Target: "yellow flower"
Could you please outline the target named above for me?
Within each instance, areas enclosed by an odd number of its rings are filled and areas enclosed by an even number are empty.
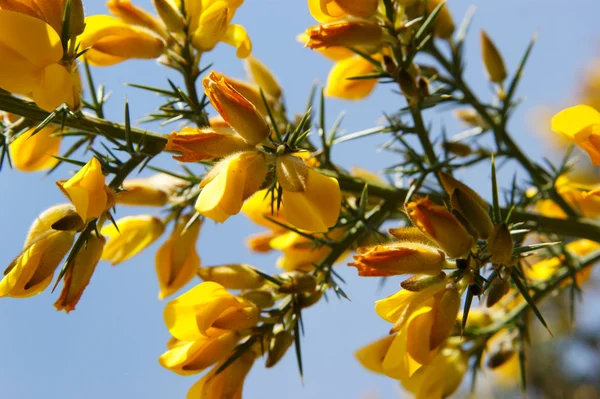
[[[258,144],[269,136],[270,132],[270,128],[265,120],[253,104],[236,90],[231,84],[226,77],[213,71],[209,75],[203,79],[203,84],[205,88],[205,93],[209,98],[211,103],[219,113],[224,120],[248,143],[252,145]]]
[[[245,61],[245,66],[248,74],[253,82],[261,88],[265,94],[267,94],[277,99],[281,97],[282,93],[282,89],[276,78],[268,68],[256,58],[250,55]]]
[[[160,288],[159,299],[163,299],[177,291],[193,279],[200,265],[200,259],[196,250],[196,244],[201,226],[201,222],[197,221],[192,224],[184,233],[183,230],[191,218],[187,216],[179,219],[170,237],[159,249],[156,254],[155,261],[157,274]]]
[[[312,271],[315,265],[319,264],[331,253],[331,248],[327,246],[322,246],[318,247],[309,239],[293,231],[278,234],[269,241],[269,248],[282,251],[283,255],[277,259],[277,266],[287,271],[299,270],[302,271]],[[331,231],[332,239],[340,239],[343,229],[335,229]]]
[[[233,296],[222,285],[212,282],[203,282],[167,304],[164,311],[164,320],[170,333],[177,339],[183,341],[194,341],[204,336],[209,336],[209,329],[214,328],[236,330],[253,327],[258,321],[259,311],[253,304],[241,298]]]
[[[140,8],[132,4],[130,0],[109,0],[106,4],[111,14],[112,14],[127,25],[134,25],[146,28],[158,34],[165,39],[168,38],[168,33],[165,25],[162,21]]]
[[[370,74],[376,71],[374,65],[360,56],[354,56],[338,61],[332,68],[328,76],[325,91],[326,96],[340,98],[348,100],[359,100],[368,96],[374,89],[377,84],[377,79],[369,79],[349,80],[349,78]]]
[[[402,381],[403,387],[414,394],[416,399],[440,399],[447,398],[458,389],[468,368],[468,356],[465,355],[460,348],[446,347],[438,352],[434,359],[428,364],[421,367],[408,380]]]
[[[13,165],[18,169],[22,171],[37,171],[51,168],[58,163],[58,159],[53,157],[59,154],[59,149],[61,141],[60,137],[53,134],[58,130],[53,127],[47,127],[32,136],[35,129],[34,127],[22,133],[10,144],[11,157]]]
[[[192,386],[187,395],[187,399],[230,399],[242,398],[242,393],[244,380],[251,368],[256,358],[256,355],[253,350],[248,350],[219,373],[216,371],[221,367],[222,363],[218,364],[200,380]]]
[[[352,16],[366,19],[374,15],[377,10],[378,4],[378,0],[363,0],[359,1],[351,0],[308,0],[308,4],[311,15],[319,22],[329,22],[348,16]]]
[[[231,264],[229,265],[221,265],[209,267],[203,267],[198,270],[198,275],[202,280],[215,282],[223,286],[228,289],[244,290],[261,288],[265,283],[264,278],[259,275],[251,266],[243,264]]]
[[[408,216],[414,226],[418,228],[426,235],[435,242],[451,257],[459,257],[465,255],[471,248],[474,242],[473,239],[454,215],[448,211],[445,207],[434,204],[428,199],[417,199],[404,205]]]
[[[72,245],[75,232],[83,227],[83,223],[70,204],[64,204],[52,207],[43,212],[34,222],[30,229],[24,245],[24,250],[13,260],[4,273],[4,277],[0,282],[0,296],[21,297],[28,297],[41,293],[50,283],[55,270]]]
[[[277,178],[283,190],[282,202],[285,207],[285,217],[288,222],[297,228],[312,232],[325,232],[337,222],[341,207],[341,193],[338,182],[335,178],[325,176],[305,166],[304,162],[300,158],[290,155],[278,157],[277,164]]]
[[[123,191],[116,193],[115,200],[117,204],[141,206],[153,206],[160,207],[166,205],[168,198],[168,193],[161,187],[157,186],[152,179],[128,179],[123,182],[122,187]]]
[[[166,137],[168,141],[165,150],[168,151],[177,151],[183,154],[172,157],[181,162],[195,162],[217,158],[221,158],[237,152],[252,150],[254,147],[244,140],[240,135],[221,129],[219,131],[208,128],[199,129],[186,127],[179,132],[173,132]]]
[[[60,35],[62,30],[64,8],[65,0],[0,0],[0,10],[12,11],[27,15],[41,20],[45,22],[49,25]],[[72,1],[72,13],[76,7],[82,4],[78,1]]]
[[[568,138],[587,152],[590,157],[593,164],[597,166],[600,165],[600,112],[589,106],[585,105],[579,105],[565,109],[552,117],[552,130],[563,135]]]
[[[32,98],[40,108],[50,112],[65,102],[72,109],[77,110],[80,105],[80,89],[76,73],[71,65],[63,65],[61,61],[63,57],[63,48],[59,34],[53,27],[43,20],[18,12],[0,9],[0,59],[4,60],[0,65],[0,88],[15,94],[22,95]]]
[[[105,184],[105,177],[102,173],[100,162],[94,156],[90,161],[79,170],[73,177],[66,181],[57,183],[73,204],[77,212],[84,221],[98,217],[108,208],[112,206],[111,194]]]
[[[391,276],[401,274],[422,274],[437,275],[442,269],[445,262],[445,254],[438,249],[427,245],[415,242],[402,242],[383,245],[378,245],[368,248],[357,248],[358,255],[353,256],[355,261],[347,265],[357,267],[359,276]]]
[[[150,245],[164,233],[164,224],[159,218],[148,215],[140,215],[138,216],[130,216],[124,217],[116,221],[116,227],[112,224],[106,226],[102,229],[101,234],[108,237],[109,241],[104,248],[101,259],[110,261],[112,265],[116,265],[134,256]]]
[[[598,185],[579,184],[562,175],[555,181],[555,187],[558,193],[565,199],[567,203],[580,212],[583,216],[591,218],[597,218],[600,214],[600,189]],[[566,218],[564,211],[553,201],[549,199],[540,199],[535,204],[535,209],[540,213],[545,216],[560,218]],[[536,188],[527,190],[527,195],[530,196],[537,194]]]
[[[245,202],[242,208],[242,212],[253,222],[260,226],[265,227],[275,232],[285,232],[290,231],[271,221],[271,219],[283,224],[285,223],[285,212],[283,204],[277,211],[276,204],[272,207],[271,197],[268,190],[264,189],[257,192]]]
[[[231,24],[231,21],[234,16],[237,9],[243,2],[243,0],[205,0],[195,2],[185,1],[185,7],[190,23],[189,29],[191,34],[192,44],[195,48],[202,52],[210,51],[220,42],[224,42],[236,48],[236,54],[238,58],[245,58],[250,55],[252,48],[252,44],[244,27],[240,25]]]
[[[159,57],[165,49],[165,43],[163,39],[147,31],[128,24],[116,18],[106,15],[95,15],[86,18],[86,29],[80,37],[82,49],[89,48],[84,56],[92,66],[110,66],[132,58],[151,59]]]
[[[556,271],[560,269],[564,264],[565,259],[563,255],[544,259],[533,264],[529,267],[525,267],[524,270],[529,278],[539,281],[543,281],[548,279],[555,275]],[[590,254],[599,249],[600,249],[600,243],[593,241],[584,239],[580,239],[566,244],[565,248],[570,255],[576,257],[582,257]],[[594,267],[588,267],[575,274],[576,281],[578,285],[582,284],[588,280]]]
[[[194,208],[201,214],[215,221],[222,223],[231,216],[237,214],[241,209],[244,201],[257,191],[258,191],[264,180],[267,172],[267,166],[264,154],[254,151],[238,153],[224,159],[212,169],[201,184],[202,189]]]
[[[180,375],[186,376],[198,373],[217,362],[222,360],[230,354],[236,345],[239,339],[238,334],[234,331],[223,330],[212,328],[207,331],[208,336],[201,336],[194,341],[176,341],[169,346],[168,351],[159,357],[159,363],[164,367]]]
[[[308,37],[308,41],[306,42],[306,46],[312,49],[326,47],[345,46],[352,47],[359,46],[376,47],[382,43],[383,34],[383,30],[377,23],[351,20],[352,21],[345,21],[333,22],[308,28],[305,33]]]
[[[106,240],[103,236],[98,237],[93,234],[86,244],[78,253],[73,263],[66,272],[64,276],[64,286],[59,298],[54,305],[58,311],[63,310],[67,313],[74,310],[90,280],[100,259]]]

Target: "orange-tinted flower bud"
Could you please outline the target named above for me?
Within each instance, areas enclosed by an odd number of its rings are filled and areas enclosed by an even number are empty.
[[[379,245],[369,248],[360,248],[357,250],[358,254],[354,256],[354,262],[348,264],[357,268],[359,276],[389,276],[403,274],[423,274],[436,275],[441,271],[445,261],[445,256],[443,252],[430,246],[414,242],[401,242],[384,245]]]
[[[379,24],[359,21],[341,21],[339,22],[333,22],[308,28],[306,32],[309,38],[306,46],[312,49],[317,49],[322,47],[341,46],[376,46],[382,43],[383,31]]]
[[[436,205],[428,199],[417,199],[414,201],[410,202],[405,205],[406,212],[413,225],[418,228],[435,242],[451,257],[460,257],[467,254],[473,244],[473,239],[466,230],[455,217],[442,206]]]
[[[54,304],[58,311],[63,310],[67,313],[74,310],[82,295],[85,289],[89,283],[102,254],[106,240],[103,236],[97,237],[93,233],[83,248],[79,251],[70,267],[67,270],[64,276],[64,286],[59,298]]]
[[[227,123],[241,136],[251,145],[257,144],[267,138],[270,133],[270,129],[266,121],[251,102],[234,89],[224,76],[212,71],[207,78],[202,79],[206,94],[209,98],[211,103]]]
[[[239,135],[232,133],[227,134],[222,130],[218,132],[210,128],[199,129],[186,127],[179,132],[173,132],[167,136],[168,141],[165,150],[168,151],[179,151],[183,155],[173,156],[173,158],[181,162],[195,162],[225,157],[237,152],[252,150],[253,146],[248,143]]]

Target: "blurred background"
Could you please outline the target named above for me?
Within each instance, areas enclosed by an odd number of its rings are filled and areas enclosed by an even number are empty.
[[[183,398],[197,377],[181,377],[160,367],[156,359],[164,352],[169,335],[161,317],[165,302],[158,301],[158,285],[154,269],[154,254],[162,239],[140,255],[114,268],[102,261],[76,310],[68,315],[55,311],[52,305],[59,293],[46,292],[29,299],[0,298],[0,342],[0,397],[9,399],[54,398],[74,399],[135,398]],[[510,73],[514,71],[532,35],[539,30],[539,37],[518,90],[524,101],[512,119],[510,132],[535,160],[556,148],[556,137],[546,133],[548,111],[582,102],[582,91],[594,59],[600,56],[599,0],[515,0],[493,1],[449,0],[449,8],[458,23],[473,2],[477,9],[467,44],[467,79],[483,98],[491,98],[493,92],[484,75],[479,49],[479,29],[486,29],[502,53]],[[306,334],[303,340],[304,382],[299,377],[293,350],[275,368],[267,370],[258,361],[245,381],[244,398],[401,398],[400,384],[362,369],[354,357],[354,350],[386,334],[390,327],[373,310],[374,301],[398,290],[400,280],[389,279],[382,288],[378,279],[358,278],[354,269],[341,265],[337,270],[348,283],[343,287],[352,301],[339,300],[334,296],[303,312]],[[296,43],[296,35],[316,23],[309,14],[305,0],[247,0],[232,21],[245,26],[254,44],[253,53],[276,74],[284,88],[288,111],[303,112],[313,82],[324,83],[332,62]],[[593,288],[596,280],[592,278],[578,307],[576,333],[569,332],[560,312],[562,298],[549,299],[556,304],[545,312],[557,337],[552,342],[540,333],[540,349],[532,355],[531,396],[595,398],[600,384],[600,308],[594,305],[600,298]],[[8,265],[22,246],[30,223],[47,207],[66,201],[53,181],[69,177],[74,168],[64,164],[52,175],[19,173],[7,168],[0,173],[0,265]],[[106,107],[109,120],[122,121],[125,98],[129,99],[133,119],[139,119],[159,105],[162,99],[124,84],[131,83],[167,88],[167,76],[180,83],[175,75],[153,61],[128,61],[115,67],[93,69],[96,84],[105,82],[112,95]],[[244,238],[260,229],[240,214],[224,225],[205,221],[198,246],[203,265],[246,262],[273,273],[276,255],[255,255],[245,247]],[[402,97],[383,84],[368,98],[360,102],[326,100],[329,126],[341,111],[346,113],[341,129],[348,134],[382,123],[382,115],[405,105]],[[397,155],[376,151],[386,138],[373,137],[337,145],[332,155],[334,161],[347,168],[357,166],[376,171],[398,162]],[[477,397],[519,397],[517,372],[500,379],[488,370],[479,380]],[[222,43],[203,58],[203,64],[232,77],[245,78],[242,62],[235,57],[235,50]],[[464,128],[454,119],[446,106],[425,114],[436,135],[443,125],[451,136]],[[468,175],[468,182],[489,192],[489,171],[484,168]],[[86,0],[87,15],[108,13],[102,0]],[[167,169],[179,168],[167,153],[153,163]],[[154,210],[120,207],[117,216],[146,213]],[[160,133],[168,133],[177,126],[141,125]],[[490,389],[483,380],[502,381],[502,388]],[[152,11],[151,0],[134,0],[136,4]],[[467,384],[455,397],[468,397]],[[600,68],[596,62],[596,75],[600,75]]]

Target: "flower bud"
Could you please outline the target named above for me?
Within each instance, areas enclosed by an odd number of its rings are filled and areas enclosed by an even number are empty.
[[[73,262],[64,275],[64,286],[59,298],[54,304],[58,311],[63,310],[67,313],[74,310],[90,280],[101,257],[106,240],[103,236],[98,237],[93,233],[77,254]]]
[[[508,265],[512,257],[514,246],[514,242],[506,224],[497,224],[493,229],[488,239],[488,251],[491,256],[490,261],[494,264],[499,264]]]
[[[341,46],[376,46],[382,43],[383,31],[381,27],[375,23],[352,20],[350,21],[341,21],[328,23],[311,27],[306,30],[309,39],[305,45],[312,49],[316,49],[324,47]]]
[[[251,302],[261,309],[265,309],[273,307],[275,303],[275,299],[270,291],[260,290],[251,290],[241,294],[241,297],[246,300]]]
[[[470,196],[463,191],[459,190],[455,190],[451,196],[451,206],[461,214],[468,223],[477,236],[483,239],[487,239],[493,228],[493,224],[490,217],[487,208],[487,204],[485,209],[481,207],[476,199]]]
[[[83,222],[71,204],[60,204],[50,208],[41,213],[32,224],[28,232],[24,247],[26,249],[33,244],[33,243],[46,234],[53,231],[72,231],[70,232],[80,231],[84,226]]]
[[[245,63],[246,70],[252,81],[261,88],[263,92],[277,99],[281,97],[282,93],[282,89],[277,80],[270,70],[261,62],[256,58],[252,56],[246,58]]]
[[[59,155],[59,148],[62,140],[59,136],[55,136],[57,129],[54,127],[45,127],[33,136],[34,127],[20,134],[10,145],[11,160],[14,167],[21,171],[37,171],[52,168],[58,163],[58,159],[53,156]]]
[[[499,51],[485,31],[481,29],[480,35],[482,56],[485,68],[488,75],[488,79],[492,82],[497,83],[501,83],[507,78],[507,73],[503,59]]]
[[[490,355],[486,364],[488,368],[493,369],[501,366],[511,359],[515,354],[515,350],[512,348],[508,348],[504,345],[501,345],[499,349],[494,352]]]
[[[216,372],[224,365],[223,361],[217,364],[196,383],[189,389],[187,397],[191,399],[194,398],[210,399],[217,398],[241,398],[244,380],[251,368],[256,358],[256,353],[251,349],[243,353],[219,373]]]
[[[441,272],[435,276],[421,275],[416,275],[409,278],[401,282],[400,285],[405,290],[413,292],[418,292],[423,290],[433,285],[444,281],[446,276],[445,272]]]
[[[227,134],[222,130],[218,132],[210,128],[205,128],[201,129],[185,127],[179,132],[172,132],[167,138],[166,151],[177,151],[183,153],[172,157],[181,162],[195,162],[225,157],[238,152],[252,150],[253,146],[249,144],[239,135],[232,133]]]
[[[444,39],[450,39],[455,29],[455,25],[453,21],[452,17],[449,11],[447,4],[444,4],[441,9],[434,23],[434,35],[439,38]],[[436,7],[444,0],[427,0],[427,13],[433,12]]]
[[[308,175],[308,168],[302,159],[298,157],[290,155],[285,155],[277,158],[276,168],[277,180],[283,189],[292,192],[301,192],[306,190],[307,179]]]
[[[158,34],[162,37],[168,37],[168,33],[166,32],[165,27],[158,19],[144,10],[132,4],[130,0],[109,0],[106,4],[111,14],[112,14],[128,25],[140,26],[141,27],[146,28]]]
[[[483,208],[487,211],[489,207],[486,201],[475,191],[465,184],[452,177],[450,174],[443,172],[439,172],[438,175],[446,192],[451,197],[455,190],[459,190],[476,201],[479,206]]]
[[[160,207],[166,205],[168,198],[168,193],[164,190],[156,187],[150,179],[126,179],[122,185],[123,191],[116,193],[115,202],[118,204],[140,206],[151,206]]]
[[[270,368],[277,364],[286,352],[293,342],[294,338],[292,334],[288,331],[280,331],[274,335],[270,343],[267,354],[267,358],[265,363],[265,367]]]
[[[101,165],[97,158],[93,157],[90,161],[79,170],[73,177],[66,181],[57,183],[60,189],[64,192],[74,205],[77,212],[81,217],[85,223],[90,219],[98,218],[106,209],[113,205],[109,203],[109,196],[105,182],[105,177],[102,173]]]
[[[301,308],[307,308],[315,304],[321,299],[323,295],[323,291],[321,290],[317,290],[310,293],[300,293],[297,298],[298,298],[298,303]]]
[[[4,277],[0,282],[0,297],[7,296],[17,298],[23,298],[32,296],[40,293],[50,284],[55,270],[61,261],[71,248],[74,238],[74,233],[69,231],[56,231],[50,230],[39,236],[18,255],[11,263],[4,272]]]
[[[262,287],[265,282],[264,278],[259,275],[252,266],[244,264],[231,264],[229,265],[224,265],[200,268],[197,273],[200,278],[205,281],[211,281],[219,284],[228,289],[235,289],[239,290],[252,289],[256,289]]]
[[[197,339],[193,341],[180,341],[170,347],[168,351],[163,354],[159,357],[159,363],[164,367],[180,375],[186,376],[195,374],[228,357],[236,345],[239,340],[238,334],[234,331],[227,331],[214,328],[209,330],[207,336],[201,336]]]
[[[355,262],[347,264],[357,268],[359,276],[389,276],[403,274],[422,274],[435,275],[439,274],[445,263],[445,254],[441,251],[433,247],[415,242],[401,242],[384,245],[379,245],[369,248],[360,248],[357,250],[358,254],[354,256]]]
[[[109,241],[105,246],[101,259],[110,261],[113,266],[118,264],[134,256],[150,245],[164,233],[164,224],[159,218],[148,215],[140,215],[138,216],[126,216],[116,221],[116,226],[112,224],[106,226],[102,229],[101,234],[108,237]]]
[[[406,70],[403,69],[398,72],[397,81],[400,87],[402,92],[407,99],[407,100],[411,100],[418,99],[420,95],[419,89],[416,82],[415,78]]]
[[[487,294],[486,307],[491,307],[500,301],[508,292],[510,288],[508,282],[500,278],[496,278],[492,283],[488,289]]]
[[[472,154],[474,152],[469,145],[458,142],[444,142],[442,145],[444,150],[453,155],[460,157],[466,157]]]
[[[436,205],[428,199],[417,199],[414,201],[410,202],[405,205],[406,212],[413,225],[418,228],[425,234],[438,244],[442,250],[446,252],[450,257],[460,257],[467,254],[473,244],[473,240],[467,231],[453,215],[442,206]]]
[[[177,8],[175,3],[171,1],[167,0],[153,0],[153,3],[160,17],[170,32],[177,33],[182,32],[184,27],[185,23],[184,19],[180,12]]]
[[[266,121],[251,102],[234,89],[224,76],[212,71],[209,76],[202,79],[206,94],[209,98],[211,103],[227,123],[241,136],[251,145],[257,144],[267,138],[270,133],[270,129]]]
[[[489,130],[490,126],[481,116],[475,109],[469,108],[458,109],[454,110],[453,114],[456,118],[460,120],[470,127],[478,127],[484,130]]]
[[[73,37],[80,35],[84,31],[85,27],[85,18],[83,5],[81,0],[72,0],[71,3],[70,21],[69,24],[70,36]]]
[[[302,293],[304,292],[309,293],[315,291],[317,282],[315,277],[313,274],[299,271],[294,271],[286,273],[281,276],[284,278],[285,282],[278,287],[280,293]]]
[[[163,299],[179,290],[194,278],[201,263],[200,258],[196,250],[196,244],[202,223],[198,220],[187,226],[192,216],[188,214],[179,218],[170,237],[157,251],[155,257],[155,265],[160,288],[159,299]]]

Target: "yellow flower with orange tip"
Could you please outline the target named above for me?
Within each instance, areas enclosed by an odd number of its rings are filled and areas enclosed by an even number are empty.
[[[323,175],[307,167],[301,158],[290,155],[278,156],[276,168],[278,181],[283,191],[282,202],[286,210],[285,217],[288,222],[297,228],[313,232],[325,232],[337,222],[341,207],[341,193],[338,181],[334,178]]]
[[[132,58],[151,59],[157,58],[165,51],[165,43],[163,39],[147,31],[128,24],[114,17],[106,15],[94,15],[86,18],[86,29],[80,37],[81,47],[88,50],[84,56],[91,66],[110,66]]]
[[[245,352],[219,373],[216,373],[224,363],[219,363],[212,369],[200,380],[192,386],[187,395],[187,399],[223,399],[227,398],[236,399],[242,398],[243,383],[257,356],[255,351],[252,349]]]
[[[64,275],[64,286],[59,297],[54,305],[58,311],[63,310],[67,313],[74,310],[90,280],[100,259],[106,240],[103,236],[92,235],[81,250],[77,254],[73,262]]]
[[[159,357],[159,363],[164,367],[180,375],[186,376],[198,373],[230,355],[240,338],[236,331],[221,330],[216,328],[212,328],[207,331],[207,336],[201,336],[197,339],[193,341],[184,341],[172,340],[166,352]]]
[[[208,337],[211,328],[216,328],[230,330],[236,330],[254,327],[258,321],[259,311],[253,304],[228,292],[224,287],[217,283],[211,282],[203,282],[193,288],[167,304],[164,311],[164,320],[170,333],[177,339],[183,341],[195,341],[203,336]]]
[[[63,204],[49,208],[37,217],[32,225],[26,238],[23,251],[15,258],[4,272],[4,276],[0,283],[0,297],[7,296],[20,298],[33,296],[42,292],[50,283],[55,270],[72,245],[75,232],[83,227],[83,222],[79,218],[71,204]]]
[[[423,274],[436,275],[441,271],[445,263],[445,254],[438,249],[424,244],[413,242],[401,242],[382,245],[378,245],[368,248],[360,248],[357,250],[358,254],[354,256],[354,262],[347,264],[357,268],[359,276],[390,276],[402,274]]]
[[[116,265],[136,255],[151,244],[163,234],[164,230],[164,224],[159,218],[149,215],[140,215],[123,217],[115,222],[116,226],[112,224],[106,226],[101,230],[101,234],[108,237],[109,241],[105,246],[102,255],[102,259],[110,261],[112,265]]]
[[[155,257],[156,270],[160,288],[159,299],[163,299],[177,291],[193,279],[200,265],[200,259],[196,249],[196,244],[202,222],[198,221],[194,222],[184,231],[185,227],[190,219],[189,215],[179,219],[176,223],[174,230],[169,238],[158,250]]]
[[[22,13],[8,10],[3,7],[0,11],[0,57],[3,61],[0,65],[0,88],[12,93],[29,97],[43,110],[50,112],[65,102],[73,110],[79,109],[81,96],[78,78],[72,65],[62,63],[63,53],[63,47],[59,33],[48,23],[41,19]]]
[[[312,49],[327,47],[344,46],[351,47],[359,46],[364,47],[375,48],[382,43],[383,34],[383,30],[376,22],[356,21],[338,21],[315,26],[308,28],[305,32],[308,38],[305,46]]]
[[[164,150],[182,152],[173,158],[181,162],[195,162],[225,157],[231,154],[239,152],[252,150],[254,147],[244,140],[241,136],[223,129],[215,130],[211,128],[203,128],[201,129],[187,127],[178,132],[173,132],[167,136],[168,142]]]
[[[122,190],[115,194],[115,200],[116,204],[142,206],[154,206],[158,207],[163,206],[168,202],[168,194],[165,189],[156,185],[152,179],[143,179],[126,179],[122,185]]]
[[[436,243],[451,257],[459,257],[467,254],[473,245],[474,241],[467,231],[453,214],[448,211],[445,207],[435,204],[426,198],[419,198],[404,205],[407,215],[415,227],[419,228],[423,233]]]
[[[560,255],[541,260],[532,264],[530,267],[524,267],[523,269],[529,279],[543,281],[553,277],[560,268],[565,265],[565,259],[564,255]],[[585,239],[581,239],[569,243],[565,245],[565,249],[571,256],[578,257],[583,257],[592,253],[600,249],[600,243]],[[588,280],[592,273],[593,267],[588,267],[583,270],[575,274],[577,284],[582,284]]]
[[[600,112],[590,106],[584,105],[578,105],[563,110],[557,114],[552,118],[552,130],[566,137],[579,146],[588,153],[593,164],[597,166],[600,165]]]
[[[247,142],[252,145],[258,144],[269,136],[270,132],[270,128],[265,120],[253,104],[236,90],[231,84],[226,77],[213,71],[208,76],[203,79],[203,83],[206,95],[209,97],[211,103],[219,113],[224,120]]]
[[[264,154],[254,151],[235,153],[224,159],[212,168],[201,184],[202,189],[195,205],[195,209],[201,214],[215,221],[222,223],[231,216],[239,213],[245,200],[261,188],[267,172],[267,164]]]
[[[22,133],[11,143],[10,148],[12,163],[18,170],[25,171],[37,171],[51,168],[58,163],[58,159],[53,156],[59,155],[59,150],[61,138],[53,134],[58,130],[53,127],[45,127],[34,135],[35,128],[32,128]]]
[[[114,205],[114,197],[111,190],[105,185],[105,177],[102,173],[101,165],[97,158],[93,158],[86,164],[72,177],[66,181],[61,181],[57,182],[58,186],[74,205],[77,212],[84,221],[91,219],[100,217],[103,212]]]
[[[378,0],[363,0],[359,1],[351,0],[308,0],[308,4],[311,15],[318,21],[324,23],[332,21],[349,16],[367,19],[376,13],[378,5]]]

